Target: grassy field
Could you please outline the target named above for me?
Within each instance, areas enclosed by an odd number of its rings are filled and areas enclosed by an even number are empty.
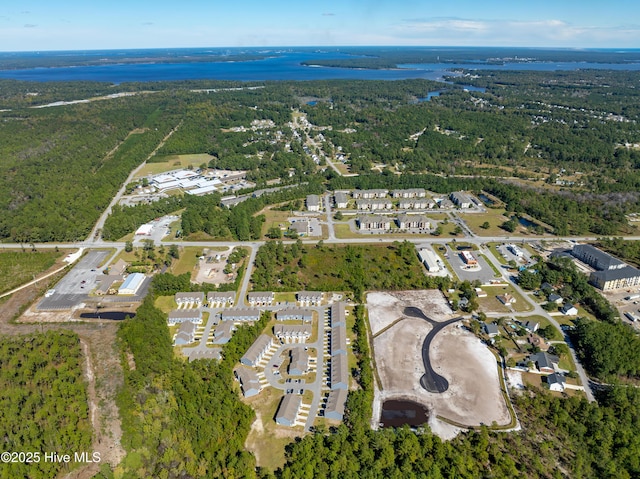
[[[506,260],[498,250],[497,247],[500,244],[492,242],[487,244],[491,252],[498,261],[502,264],[507,264]]]
[[[265,236],[269,229],[273,227],[278,228],[282,226],[285,228],[284,233],[289,225],[288,219],[291,215],[291,211],[276,211],[269,209],[262,210],[259,214],[264,214],[266,219],[262,226],[261,234]]]
[[[268,243],[261,248],[256,259],[256,265],[252,278],[255,290],[289,291],[294,290],[340,291],[393,290],[424,288],[430,280],[425,276],[413,245],[409,243],[398,243],[391,244],[332,246],[325,245],[321,247],[305,245],[293,259],[290,255],[290,246],[286,246],[281,259],[277,259],[276,244]],[[305,264],[301,267],[296,266],[301,259]]]
[[[175,301],[173,296],[160,296],[155,299],[154,306],[161,310],[165,313],[169,313],[178,307]]]
[[[48,251],[30,251],[4,251],[0,252],[0,293],[11,290],[38,277],[42,273],[50,268],[61,258],[69,252],[67,251]]]
[[[186,155],[173,155],[161,158],[155,158],[155,160],[163,160],[150,163],[146,163],[144,167],[136,174],[135,178],[141,178],[148,175],[157,174],[190,166],[196,168],[204,163],[208,164],[212,157],[207,154],[190,154]]]
[[[499,226],[508,220],[508,218],[504,216],[505,209],[487,209],[486,213],[478,214],[464,214],[458,215],[464,220],[466,224],[473,233],[480,236],[499,236],[508,234]],[[486,230],[480,227],[484,222],[488,222],[490,226]]]
[[[202,247],[182,247],[180,250],[180,258],[172,264],[169,270],[173,275],[179,275],[187,272],[191,273],[195,271],[199,256],[198,255],[202,253],[203,249]]]
[[[334,230],[337,238],[343,239],[354,238],[361,238],[365,236],[351,231],[351,230],[347,222],[341,223],[337,223],[337,221],[334,225]],[[384,237],[386,235],[379,235],[380,237]]]
[[[282,392],[268,387],[254,397],[244,400],[244,402],[251,406],[256,413],[256,419],[257,423],[253,425],[245,444],[248,450],[255,454],[257,465],[274,471],[285,463],[285,446],[292,441],[294,437],[304,435],[300,428],[287,428],[277,425],[274,420],[277,409],[282,398]]]
[[[485,312],[503,312],[508,313],[512,311],[519,312],[525,312],[532,311],[533,307],[525,299],[525,298],[512,287],[508,285],[501,286],[484,286],[483,288],[487,293],[487,298],[478,298],[478,303]],[[515,303],[511,305],[512,309],[502,304],[495,296],[506,293],[511,295],[516,299]]]

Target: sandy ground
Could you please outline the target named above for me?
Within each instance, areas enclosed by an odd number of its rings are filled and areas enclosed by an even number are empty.
[[[506,373],[509,388],[514,389],[521,390],[519,389],[524,389],[524,384],[521,372],[516,370],[508,369],[507,368]]]
[[[429,309],[424,298],[437,298],[441,293],[416,291],[397,293],[371,293],[367,300],[373,296],[374,302],[368,302],[369,316],[373,318],[372,331],[382,331],[374,340],[374,350],[376,365],[381,382],[382,390],[377,392],[374,407],[374,424],[378,421],[381,404],[386,399],[409,399],[424,405],[431,411],[429,426],[443,438],[453,437],[460,430],[437,419],[437,415],[452,421],[469,426],[495,423],[502,425],[509,423],[510,415],[500,390],[499,373],[495,357],[477,337],[456,324],[445,327],[433,340],[430,355],[435,371],[449,381],[449,390],[440,394],[427,392],[418,383],[424,371],[421,350],[423,341],[431,326],[424,321],[414,318],[397,319],[402,317],[400,311],[407,306],[421,307],[425,313],[435,320],[445,320],[452,316],[443,298],[441,303],[431,300],[436,307]]]
[[[227,274],[223,272],[226,265],[226,259],[231,252],[232,248],[230,248],[226,251],[212,251],[207,254],[214,257],[219,253],[222,257],[220,261],[208,263],[204,260],[200,260],[197,265],[196,277],[194,281],[197,283],[208,283],[217,285],[219,284],[231,282]]]
[[[452,312],[447,301],[440,291],[436,290],[422,290],[418,291],[382,292],[375,292],[367,294],[367,305],[369,313],[369,322],[373,337],[396,321],[404,317],[402,313],[403,309],[408,306],[419,307],[428,316],[437,321],[443,321],[453,317]]]

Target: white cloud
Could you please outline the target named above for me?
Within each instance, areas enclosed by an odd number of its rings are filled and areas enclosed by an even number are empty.
[[[556,19],[529,21],[497,20],[475,20],[460,18],[431,18],[429,19],[407,19],[392,28],[390,33],[397,38],[399,43],[405,43],[429,45],[483,45],[508,46],[582,47],[633,46],[640,42],[640,27],[633,25],[622,27],[596,27],[575,25]]]

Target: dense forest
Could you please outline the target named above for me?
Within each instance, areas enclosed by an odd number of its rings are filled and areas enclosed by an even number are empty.
[[[224,351],[224,361],[197,360],[188,364],[174,358],[164,314],[154,308],[151,296],[138,311],[136,317],[123,323],[120,333],[124,354],[133,354],[135,367],[127,370],[125,388],[120,396],[120,404],[125,426],[123,442],[129,454],[113,474],[126,477],[194,477],[329,478],[394,477],[473,478],[482,477],[507,478],[519,477],[536,478],[574,477],[595,478],[631,478],[640,475],[640,413],[640,394],[636,388],[620,387],[603,390],[595,404],[576,397],[560,398],[543,391],[524,391],[514,397],[515,407],[523,430],[514,432],[493,432],[486,426],[462,434],[450,441],[443,441],[424,427],[415,432],[407,428],[370,430],[370,421],[373,380],[363,306],[356,306],[354,331],[357,335],[353,348],[358,360],[357,389],[350,391],[344,425],[330,429],[320,426],[316,432],[287,445],[285,465],[275,472],[255,467],[255,460],[242,447],[254,415],[240,400],[232,379],[232,369],[246,349],[262,330],[268,319],[266,315],[254,326],[240,328]],[[100,477],[115,477],[104,469]]]
[[[420,80],[389,82],[345,81],[284,82],[247,85],[236,89],[231,82],[187,82],[121,85],[119,90],[133,95],[92,102],[41,108],[49,100],[71,98],[71,85],[4,81],[0,129],[0,239],[22,242],[76,240],[85,238],[98,217],[133,168],[143,162],[158,146],[157,160],[176,154],[211,153],[211,167],[247,170],[247,177],[261,185],[270,180],[298,183],[326,180],[301,143],[310,135],[330,157],[340,151],[352,173],[359,173],[362,183],[395,182],[390,176],[405,178],[430,173],[442,178],[449,192],[460,179],[477,189],[485,188],[506,202],[515,211],[521,210],[555,227],[555,233],[612,235],[626,229],[625,213],[635,212],[639,206],[640,168],[640,139],[638,98],[633,75],[627,72],[592,71],[572,72],[506,72],[484,71],[462,79],[483,87],[485,92],[466,91],[457,85]],[[98,82],[79,83],[75,100],[103,95],[110,90]],[[304,114],[313,126],[295,136],[291,125],[293,114]],[[107,227],[107,238],[120,238],[121,226],[110,232]],[[128,210],[127,214],[149,217],[149,213]],[[381,163],[384,176],[370,168]],[[119,218],[119,225],[140,221]],[[425,101],[430,90],[441,94]],[[173,135],[162,145],[162,139],[175,128]],[[206,88],[218,87],[214,94],[201,91]]]
[[[2,440],[2,451],[32,453],[36,452],[41,456],[17,457],[15,461],[0,461],[0,477],[9,479],[21,477],[38,478],[51,478],[74,467],[75,463],[67,464],[55,461],[45,461],[44,452],[56,452],[64,454],[91,450],[92,426],[89,418],[87,388],[82,375],[82,354],[78,336],[69,332],[52,331],[42,334],[6,338],[0,337],[0,436]]]
[[[348,291],[353,292],[355,298],[360,301],[364,290],[391,290],[437,288],[446,288],[450,283],[449,278],[434,278],[425,276],[416,254],[414,244],[407,242],[396,242],[392,245],[378,246],[349,245],[345,246],[330,246],[319,243],[315,246],[304,245],[299,241],[288,246],[276,241],[267,243],[257,251],[252,280],[255,290],[293,291],[297,290]]]
[[[119,332],[123,353],[132,355],[135,367],[125,369],[125,385],[118,400],[124,431],[123,444],[128,453],[122,464],[113,471],[117,477],[141,477],[190,478],[211,477],[240,478],[255,477],[255,460],[244,448],[244,443],[254,416],[253,411],[239,401],[237,389],[234,385],[232,369],[266,324],[267,316],[253,326],[242,326],[234,333],[233,338],[224,348],[224,359],[220,362],[209,360],[186,362],[175,358],[168,330],[166,315],[153,306],[153,295],[149,295],[137,311],[136,317],[123,324]],[[104,477],[113,477],[103,470]],[[124,358],[123,365],[130,364]]]

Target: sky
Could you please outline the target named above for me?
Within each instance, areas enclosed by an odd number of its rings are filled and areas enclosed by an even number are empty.
[[[640,48],[640,2],[636,0],[610,0],[606,2],[593,0],[342,0],[305,1],[275,0],[245,0],[241,1],[195,0],[168,1],[164,0],[5,0],[0,3],[0,51],[90,50],[97,49],[209,47],[316,46],[390,45],[405,46],[499,46],[589,48]]]

